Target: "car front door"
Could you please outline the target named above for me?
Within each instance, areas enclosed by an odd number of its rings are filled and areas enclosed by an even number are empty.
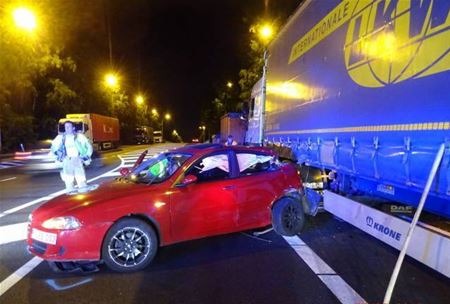
[[[270,205],[281,194],[284,183],[284,177],[278,165],[274,163],[273,156],[266,154],[247,151],[240,152],[236,151],[236,157],[239,169],[239,177],[236,178],[238,213],[238,224],[241,229],[251,228],[269,225],[271,221]]]
[[[171,196],[172,231],[174,240],[179,241],[204,237],[212,235],[221,234],[236,230],[237,224],[237,213],[235,180],[230,178],[230,162],[229,151],[217,153],[208,155],[195,162],[186,170],[185,175],[193,175],[197,177],[197,182],[183,187],[175,187]]]

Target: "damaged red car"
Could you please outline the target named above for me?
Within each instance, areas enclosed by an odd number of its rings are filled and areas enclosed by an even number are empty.
[[[53,268],[59,270],[71,270],[80,268],[89,271],[102,261],[111,269],[121,272],[128,272],[142,269],[150,264],[159,247],[179,242],[273,225],[275,231],[283,235],[294,235],[300,231],[304,223],[304,210],[302,204],[302,186],[300,177],[294,165],[279,162],[271,150],[259,147],[227,146],[211,144],[188,146],[162,153],[139,164],[116,180],[104,183],[86,193],[66,194],[55,198],[39,207],[31,214],[27,241],[30,252],[48,261]]]

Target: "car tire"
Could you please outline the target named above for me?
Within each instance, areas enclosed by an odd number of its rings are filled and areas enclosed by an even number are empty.
[[[285,236],[293,236],[299,233],[302,229],[304,225],[305,221],[305,217],[303,208],[302,204],[298,201],[293,198],[285,197],[275,203],[272,209],[272,224],[275,231],[279,234]]]
[[[153,228],[143,221],[135,218],[128,218],[119,221],[112,226],[107,233],[102,246],[102,257],[106,265],[111,269],[115,271],[124,273],[137,271],[143,269],[148,266],[155,256],[158,248],[158,243],[156,234]]]

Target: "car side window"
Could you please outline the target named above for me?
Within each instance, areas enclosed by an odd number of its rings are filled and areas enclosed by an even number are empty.
[[[276,170],[278,167],[273,156],[271,155],[253,153],[245,152],[237,152],[236,155],[238,161],[239,169],[239,175],[244,176],[251,175],[263,172],[272,171]]]
[[[196,162],[186,171],[185,175],[195,175],[199,182],[211,181],[220,180],[224,179],[229,178],[229,161],[227,152],[226,153],[218,154],[210,155],[201,159]]]

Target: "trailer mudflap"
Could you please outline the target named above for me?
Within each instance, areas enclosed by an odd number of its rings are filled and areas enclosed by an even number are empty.
[[[324,192],[324,208],[329,212],[389,245],[400,250],[405,240],[409,227],[410,223],[406,221],[372,208],[363,204],[326,190]],[[417,226],[413,233],[410,245],[407,252],[409,256],[450,278],[450,233],[443,231],[441,233],[419,226]]]

